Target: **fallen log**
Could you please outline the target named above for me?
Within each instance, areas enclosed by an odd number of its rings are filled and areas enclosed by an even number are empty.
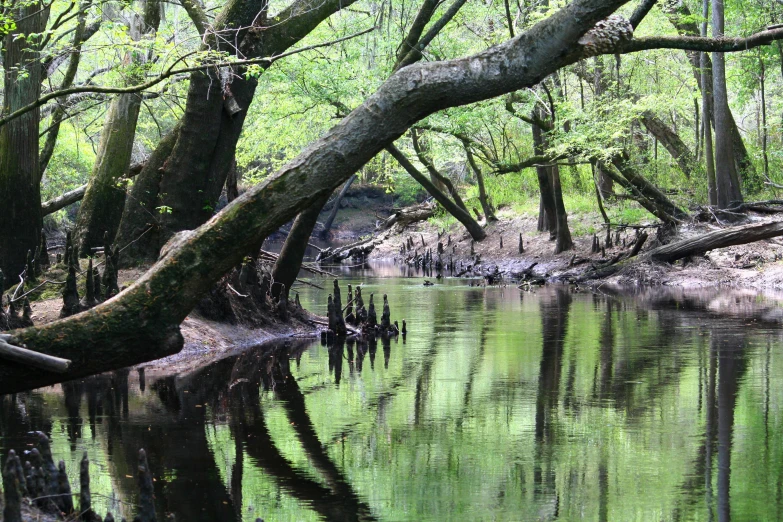
[[[659,247],[648,252],[645,256],[654,261],[661,262],[672,262],[685,257],[701,254],[714,249],[750,243],[783,235],[783,222],[775,222],[761,225],[741,226],[723,230],[714,231],[698,237],[684,240]]]
[[[775,222],[758,225],[741,226],[715,231],[693,238],[683,240],[655,248],[639,256],[635,256],[632,251],[628,257],[610,266],[603,266],[586,273],[576,280],[580,282],[608,277],[616,273],[633,262],[653,261],[670,263],[686,257],[703,254],[711,250],[750,243],[783,235],[783,222]]]
[[[338,262],[351,257],[366,257],[374,248],[396,232],[401,232],[410,224],[428,219],[434,215],[435,205],[431,203],[425,203],[405,209],[398,210],[381,224],[377,231],[385,231],[379,235],[334,249],[326,248],[319,253],[316,260],[323,263],[328,262]]]

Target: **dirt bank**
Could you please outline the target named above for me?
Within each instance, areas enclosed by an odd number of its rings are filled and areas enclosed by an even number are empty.
[[[134,368],[144,368],[152,372],[183,373],[208,364],[254,345],[260,344],[271,340],[293,337],[317,337],[320,328],[312,323],[311,320],[324,320],[290,303],[291,314],[288,321],[282,321],[273,313],[256,314],[252,321],[238,320],[233,317],[226,321],[209,319],[196,311],[190,314],[180,326],[184,341],[183,349],[178,353],[165,358],[138,365]],[[31,305],[32,311],[31,318],[36,325],[49,323],[59,319],[64,300],[60,297],[33,301]],[[127,270],[119,270],[118,281],[120,288],[124,289],[144,273],[145,267]],[[245,315],[256,311],[246,310]]]
[[[615,244],[616,237],[614,229],[612,235],[613,247],[597,253],[591,251],[593,235],[573,236],[574,248],[556,255],[548,233],[541,233],[536,230],[537,217],[513,214],[509,209],[498,213],[498,221],[485,224],[487,239],[473,244],[471,256],[471,238],[458,222],[443,231],[430,222],[421,222],[408,227],[404,233],[391,237],[376,248],[370,255],[370,259],[394,260],[398,263],[405,262],[411,254],[400,254],[400,247],[411,237],[415,251],[421,253],[430,248],[436,253],[439,240],[444,246],[443,263],[453,260],[457,268],[454,272],[471,278],[498,272],[508,279],[513,279],[534,264],[532,274],[552,280],[579,275],[590,269],[592,263],[599,263],[629,249],[637,230],[647,230],[650,236],[642,252],[660,245],[654,229],[621,228],[619,244]],[[608,278],[592,282],[591,285],[663,285],[690,288],[725,287],[763,289],[783,289],[783,237],[747,244],[713,250],[702,256],[696,256],[673,264],[645,262],[634,263]],[[674,235],[668,238],[669,242],[694,237],[723,228],[713,223],[691,222],[678,227]],[[750,213],[746,219],[735,224],[754,224],[780,220],[775,215]],[[601,229],[601,218],[580,216],[585,222],[580,223],[579,229]],[[519,253],[519,237],[522,233],[524,252]],[[602,245],[605,237],[603,233],[599,234]]]

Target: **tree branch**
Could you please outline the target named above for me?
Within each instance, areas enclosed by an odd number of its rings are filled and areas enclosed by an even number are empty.
[[[775,28],[756,33],[746,38],[710,38],[690,36],[661,36],[637,38],[619,46],[616,53],[625,54],[647,50],[658,49],[677,49],[689,51],[712,52],[739,52],[766,45],[778,40],[783,40],[783,28]]]
[[[140,92],[148,89],[175,75],[192,72],[200,71],[227,66],[242,66],[258,64],[271,64],[279,60],[299,53],[340,43],[374,31],[377,27],[372,27],[362,31],[330,41],[303,47],[273,56],[246,60],[238,60],[210,63],[197,66],[174,69],[177,63],[187,58],[182,57],[165,71],[148,81],[133,86],[123,87],[113,87],[86,85],[53,91],[41,97],[34,102],[0,118],[0,127],[51,100],[61,97],[79,93],[104,93],[119,94]]]

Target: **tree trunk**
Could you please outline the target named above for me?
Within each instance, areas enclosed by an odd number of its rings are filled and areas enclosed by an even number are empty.
[[[674,0],[661,5],[662,9],[679,34],[685,36],[706,36],[706,34],[702,35],[690,10],[683,0]],[[741,135],[731,112],[729,111],[726,122],[729,134],[737,171],[741,172],[748,178],[756,178],[755,170]],[[702,66],[700,53],[695,51],[685,51],[691,65],[696,81],[702,91],[713,84],[712,62],[708,55],[706,59],[706,67]],[[714,127],[715,121],[713,93],[708,91],[709,120]],[[702,81],[702,74],[706,74],[706,81]],[[706,13],[705,20],[710,13]]]
[[[40,110],[36,108],[0,127],[0,204],[2,215],[0,222],[0,269],[6,276],[5,280],[10,284],[18,282],[17,276],[24,270],[28,250],[34,251],[40,243],[40,234],[42,227],[39,160],[39,134]],[[26,35],[43,32],[47,24],[49,7],[39,2],[32,2],[14,11],[12,16],[16,20],[16,29],[5,36],[2,53],[4,73],[4,113],[8,114],[37,100],[41,91],[42,70],[39,53],[36,44],[28,42]],[[34,37],[30,42],[39,41]]]
[[[607,80],[604,73],[603,62],[603,57],[599,56],[594,58],[595,75],[594,80],[594,90],[596,98],[602,96],[608,91],[607,84]],[[607,174],[600,168],[598,168],[597,177],[599,189],[603,198],[606,199],[610,197],[614,194],[613,180],[611,176]]]
[[[115,241],[122,249],[119,263],[121,267],[135,266],[151,259],[150,245],[155,245],[154,256],[157,257],[157,246],[160,241],[160,216],[159,207],[162,210],[158,194],[163,165],[171,152],[178,137],[179,123],[170,133],[163,137],[137,177],[127,194],[119,229]]]
[[[318,217],[328,199],[328,195],[319,200],[303,211],[296,218],[277,259],[274,265],[272,275],[273,279],[272,296],[277,298],[280,294],[283,287],[287,296],[301,268],[303,258]]]
[[[475,175],[479,191],[479,200],[487,222],[497,221],[497,218],[494,213],[494,210],[489,199],[485,186],[483,174],[472,153],[468,147],[465,147],[468,162]]]
[[[711,71],[711,64],[707,64],[709,59],[707,53],[699,53],[700,63],[700,71],[702,102],[704,133],[704,151],[706,163],[706,171],[708,186],[708,196],[710,205],[717,205],[717,191],[715,173],[714,153],[713,148],[711,117],[714,113],[712,109],[712,87],[711,78],[709,78],[709,71]],[[703,20],[701,30],[701,36],[706,38],[709,15],[709,10],[710,0],[703,0],[702,7]]]
[[[742,194],[735,162],[730,125],[731,119],[726,86],[725,58],[724,53],[713,53],[713,92],[715,119],[715,169],[718,207],[722,209],[728,208],[733,202],[742,202]],[[712,20],[713,24],[712,33],[715,38],[723,38],[724,30],[724,21],[723,0],[712,0],[713,15]]]
[[[85,10],[88,5],[86,2],[81,2],[79,8],[79,14],[77,18],[77,24],[74,30],[73,41],[73,49],[71,52],[69,63],[59,88],[62,89],[71,87],[78,71],[81,55],[81,50],[85,35],[86,23],[86,14]],[[59,100],[53,111],[44,145],[40,152],[39,165],[39,172],[42,177],[53,154],[57,141],[61,124],[67,114],[65,104],[65,100]]]
[[[539,232],[550,231],[550,239],[556,239],[556,211],[550,173],[550,168],[545,166],[535,166],[536,170],[539,187],[540,195],[539,216],[537,229]],[[542,156],[546,150],[542,129],[537,125],[532,125],[531,128],[533,137],[534,149],[535,156]]]
[[[621,185],[648,211],[666,223],[676,223],[688,218],[687,213],[679,208],[628,163],[627,155],[614,157],[612,164],[603,164],[602,160],[597,162],[607,174],[612,176],[615,181]]]
[[[693,154],[676,132],[675,132],[664,122],[650,111],[645,111],[641,117],[641,121],[645,126],[667,150],[678,165],[680,169],[687,178],[691,178],[691,175],[696,164]]]
[[[137,182],[147,187],[141,199],[146,203],[153,201],[153,207],[164,207],[166,212],[158,215],[158,233],[146,235],[133,246],[133,262],[156,260],[160,248],[175,232],[195,228],[212,216],[234,156],[237,142],[257,85],[257,78],[245,77],[244,69],[225,71],[230,82],[223,82],[214,71],[192,72],[185,112],[175,133],[173,147],[155,169],[145,169]],[[281,54],[306,36],[322,21],[341,9],[353,4],[356,0],[296,0],[267,24],[266,9],[249,0],[230,0],[214,23],[214,34],[221,32],[221,42],[209,40],[213,50],[236,52],[227,42],[239,42],[244,58],[254,58]],[[138,203],[129,199],[124,210],[118,238],[121,245],[139,237],[139,222],[148,222],[146,215],[137,215]],[[233,98],[241,110],[232,116],[223,107],[226,98]],[[250,26],[265,29],[248,32]],[[274,20],[287,20],[284,25]]]
[[[560,180],[559,167],[555,164],[551,169],[552,188],[555,202],[556,218],[556,239],[555,254],[572,249],[573,243],[567,221],[567,214],[564,205]]]
[[[575,43],[588,29],[622,5],[624,0],[574,0],[518,37],[473,56],[456,60],[431,62],[403,69],[391,77],[365,102],[275,174],[243,194],[202,227],[177,235],[161,259],[129,288],[89,311],[45,325],[14,331],[6,340],[13,345],[25,344],[26,348],[73,361],[69,373],[55,376],[10,363],[0,365],[0,394],[72,379],[138,363],[176,352],[183,346],[178,326],[210,287],[239,263],[253,245],[300,212],[337,188],[380,151],[404,134],[411,124],[439,110],[492,98],[511,91],[533,86],[555,70],[578,61],[582,54]]]
[[[662,246],[650,251],[646,255],[654,261],[663,262],[672,262],[685,257],[702,254],[714,249],[750,243],[783,235],[783,221],[758,225],[736,227],[712,232],[703,235]]]
[[[459,221],[463,224],[474,240],[479,241],[483,240],[486,236],[484,229],[473,219],[471,215],[453,202],[430,181],[423,173],[419,172],[411,162],[405,157],[403,153],[392,144],[385,148],[414,179],[424,187],[433,197],[439,203],[451,214]]]
[[[321,238],[324,239],[327,237],[339,210],[341,202],[347,192],[357,177],[355,173],[344,185],[334,200],[334,205],[329,215],[323,225],[323,229],[320,233]]]
[[[77,217],[75,239],[79,254],[84,257],[92,255],[92,247],[104,246],[104,234],[108,233],[109,241],[113,242],[117,232],[125,201],[126,188],[117,184],[128,170],[131,163],[136,128],[142,100],[141,93],[118,94],[111,102],[102,131],[96,161]],[[160,23],[160,6],[158,0],[143,0],[144,17],[133,15],[129,24],[129,33],[132,40],[138,42],[154,36]],[[125,58],[131,65],[139,70],[128,79],[128,84],[132,85],[144,80],[143,73],[148,54],[142,50],[136,50]]]

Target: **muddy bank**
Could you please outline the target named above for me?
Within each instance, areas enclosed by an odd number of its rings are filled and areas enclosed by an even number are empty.
[[[515,215],[508,210],[498,214],[499,221],[485,224],[487,239],[474,243],[464,228],[456,224],[443,231],[427,221],[410,225],[403,233],[389,237],[369,254],[368,259],[391,260],[397,263],[409,263],[416,254],[422,255],[429,250],[436,254],[439,241],[444,247],[443,265],[454,264],[454,271],[444,271],[445,276],[478,277],[500,274],[506,282],[516,281],[524,273],[535,280],[564,281],[576,279],[592,268],[630,249],[639,232],[646,231],[649,235],[641,253],[662,245],[655,228],[622,228],[618,237],[613,229],[611,248],[604,247],[604,233],[599,234],[602,251],[593,252],[593,234],[574,236],[574,249],[554,255],[554,241],[549,239],[549,233],[536,231],[537,217]],[[783,238],[779,237],[747,244],[717,249],[673,263],[633,262],[609,277],[588,282],[590,286],[615,285],[619,286],[662,285],[690,288],[724,287],[762,289],[783,289]],[[702,235],[723,228],[715,224],[692,222],[680,226],[673,235],[666,236],[669,243]],[[750,213],[740,224],[773,223],[779,219],[774,216]],[[600,218],[589,223],[599,229]],[[520,253],[520,234],[523,248]],[[412,242],[413,248],[406,247]]]

